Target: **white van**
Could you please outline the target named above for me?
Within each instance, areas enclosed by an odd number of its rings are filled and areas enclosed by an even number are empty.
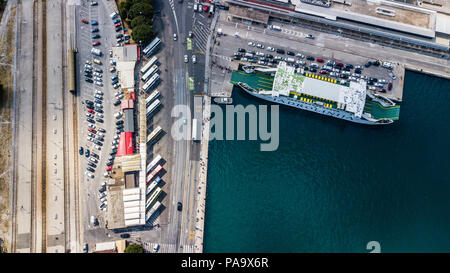
[[[113,20],[119,15],[115,12],[114,12],[110,14],[111,19]]]
[[[196,12],[198,8],[198,4],[196,3],[195,2],[194,6],[193,10],[194,8],[194,12]]]
[[[269,28],[273,30],[280,31],[281,31],[281,27],[274,25],[270,25]]]
[[[116,119],[120,119],[122,116],[122,112],[118,112],[114,114],[114,116]]]

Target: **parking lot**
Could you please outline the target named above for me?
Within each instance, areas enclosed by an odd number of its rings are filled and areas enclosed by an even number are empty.
[[[114,94],[120,89],[113,89],[112,80],[117,72],[110,72],[110,51],[113,46],[117,46],[116,35],[124,31],[116,31],[113,21],[110,16],[113,11],[113,5],[107,2],[99,1],[98,5],[90,7],[89,2],[82,2],[82,6],[77,6],[77,27],[76,44],[78,51],[77,55],[79,96],[78,101],[79,124],[78,131],[79,147],[83,147],[83,153],[80,157],[79,171],[82,183],[81,199],[84,231],[84,242],[91,244],[105,240],[108,236],[108,232],[105,228],[104,216],[107,203],[107,197],[104,193],[105,188],[98,192],[108,179],[103,176],[108,167],[107,163],[111,157],[113,142],[117,139],[116,124],[118,120],[114,116],[120,109],[120,105],[112,105],[117,99]],[[101,57],[91,53],[93,47],[101,52]],[[91,225],[91,215],[98,220],[98,225]],[[95,58],[102,63],[95,64]],[[98,84],[88,82],[89,78]],[[101,206],[103,200],[106,204]],[[94,28],[99,30],[93,32]]]

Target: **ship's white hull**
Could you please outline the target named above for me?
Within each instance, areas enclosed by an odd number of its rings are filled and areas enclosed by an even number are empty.
[[[244,86],[238,84],[239,87],[246,92],[251,95],[258,98],[269,101],[293,107],[329,116],[346,120],[357,123],[371,125],[384,125],[389,124],[393,122],[392,120],[387,121],[383,123],[379,122],[370,121],[363,118],[357,118],[352,114],[343,110],[331,108],[328,108],[321,106],[293,99],[289,97],[282,96],[276,97],[269,95],[263,95],[252,91]]]

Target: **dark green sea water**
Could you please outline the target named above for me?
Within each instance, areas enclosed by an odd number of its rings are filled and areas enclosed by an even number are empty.
[[[368,252],[365,245],[370,241],[380,241],[382,252],[450,252],[450,81],[411,72],[407,72],[399,121],[390,126],[373,127],[356,124],[280,105],[280,145],[276,152],[260,152],[259,141],[211,141],[209,148],[208,184],[204,248],[205,252]],[[233,93],[234,104],[268,104],[235,89]]]

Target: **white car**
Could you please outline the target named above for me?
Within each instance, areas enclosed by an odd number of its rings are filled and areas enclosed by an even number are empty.
[[[301,59],[305,58],[305,56],[303,54],[297,53],[296,56],[297,57]]]
[[[192,55],[192,61],[195,65],[196,61],[196,56],[194,55]]]
[[[159,244],[155,244],[154,248],[153,246],[153,251],[156,252],[159,250],[160,246]]]
[[[123,94],[123,92],[122,91],[118,91],[114,93],[114,96],[118,96],[119,94]]]
[[[102,91],[96,90],[95,89],[95,94],[102,95],[104,94]]]
[[[111,73],[113,73],[117,70],[116,69],[115,67],[111,67],[110,70]]]
[[[95,75],[94,80],[98,82],[102,82],[102,78],[96,76]]]
[[[109,56],[112,57],[113,55],[113,54],[112,50],[109,50]]]
[[[110,176],[110,172],[109,171],[104,173],[104,177],[109,177]]]
[[[96,126],[92,124],[89,124],[88,127],[92,129],[96,129]]]
[[[98,198],[100,199],[106,196],[108,194],[105,192],[100,193],[98,194]]]
[[[96,158],[92,157],[90,157],[89,160],[94,163],[98,163],[98,160]]]
[[[85,64],[85,68],[90,70],[94,69],[93,68],[91,65]]]
[[[184,62],[187,63],[188,63],[189,59],[188,60],[188,55],[184,55]]]
[[[116,99],[121,100],[123,97],[124,99],[124,94],[119,94],[121,95],[116,96]]]
[[[391,72],[390,71],[389,75],[394,81],[396,78],[395,74]]]
[[[100,113],[97,112],[96,115],[97,117],[102,118],[104,117],[104,115]]]
[[[93,118],[94,116],[90,113],[86,113],[86,117]]]
[[[176,41],[177,41],[177,35],[175,32],[173,35],[173,40]]]
[[[95,107],[101,108],[102,109],[103,108],[102,104],[99,104],[97,103],[96,102]]]
[[[118,140],[120,137],[117,135],[116,134],[113,138],[115,139],[113,140]]]
[[[94,76],[101,78],[102,77],[102,73],[96,72],[92,73],[94,74]]]
[[[120,84],[117,84],[113,85],[113,88],[116,89],[120,86]]]
[[[262,44],[257,43],[259,44],[255,45],[259,48],[264,49],[264,45]]]
[[[94,178],[94,175],[91,173],[87,171],[86,170],[85,175],[92,179]]]
[[[276,49],[272,47],[268,47],[267,50],[271,52],[274,52],[275,50]]]
[[[87,141],[91,141],[92,143],[93,139],[92,137],[91,137],[86,137]]]
[[[103,137],[104,137],[104,134],[100,132],[99,131],[98,136]]]
[[[101,100],[103,99],[103,96],[96,94],[95,93],[94,97]]]
[[[103,85],[103,83],[99,81],[95,81],[95,84],[100,87],[104,86]]]
[[[253,42],[248,42],[248,46],[254,47],[257,45]]]

